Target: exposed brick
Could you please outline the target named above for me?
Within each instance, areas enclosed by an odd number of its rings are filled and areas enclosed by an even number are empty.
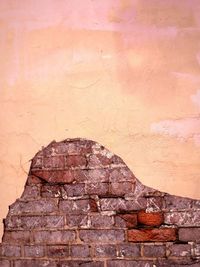
[[[116,227],[129,228],[133,228],[137,226],[137,214],[131,213],[133,214],[129,213],[131,214],[119,214],[116,216],[115,217],[115,225]]]
[[[111,195],[118,196],[122,196],[128,193],[130,193],[134,191],[134,183],[132,182],[113,182],[111,183],[110,184],[110,189],[109,187],[110,193]]]
[[[104,261],[93,261],[83,260],[79,260],[71,261],[73,260],[70,260],[66,261],[59,261],[58,265],[56,266],[59,267],[104,267]]]
[[[91,227],[98,228],[110,228],[112,227],[114,223],[112,218],[113,217],[104,215],[98,214],[94,215],[90,215]]]
[[[200,242],[200,228],[180,228],[178,233],[179,235],[179,240],[182,241],[193,241]]]
[[[78,196],[83,196],[85,193],[85,184],[83,183],[79,184],[70,184],[64,185],[64,189],[66,192],[67,196],[71,197]]]
[[[64,230],[60,231],[58,230],[56,231],[40,231],[34,232],[34,239],[35,243],[46,243],[48,244],[52,243],[57,244],[64,244],[71,241],[74,241],[76,237],[75,232],[71,230]]]
[[[26,185],[23,193],[21,197],[21,199],[26,200],[32,199],[36,199],[40,197],[40,190],[39,186],[30,186]]]
[[[51,198],[56,198],[61,197],[61,191],[62,187],[59,185],[51,185],[45,184],[47,185],[43,185],[41,188],[41,195],[42,197]]]
[[[69,255],[69,246],[67,245],[56,245],[58,246],[53,245],[51,246],[47,246],[47,257],[57,258],[58,257],[68,257]]]
[[[146,261],[139,260],[141,261],[137,260],[139,261],[133,260],[112,260],[107,262],[107,267],[123,267],[121,266],[126,267],[155,267],[155,264],[153,262],[145,260]],[[161,265],[158,266],[161,267]]]
[[[2,245],[2,256],[9,257],[20,257],[21,255],[21,250],[20,246],[14,245]]]
[[[63,169],[65,166],[65,157],[63,156],[51,156],[49,157],[44,157],[43,160],[43,164],[44,168],[57,169],[55,168]]]
[[[26,259],[21,259],[23,260],[15,260],[14,263],[14,267],[57,267],[57,263],[56,261],[48,260],[31,259],[30,260]]]
[[[85,242],[105,243],[120,242],[124,241],[124,231],[122,230],[80,230],[80,239]]]
[[[122,258],[126,257],[127,258],[140,257],[140,246],[139,244],[123,243],[125,244],[120,244],[118,250],[118,257],[122,257]]]
[[[0,259],[0,266],[3,267],[10,267],[11,265],[10,266],[10,261],[8,260]]]
[[[115,244],[111,244],[107,245],[107,244],[105,245],[98,245],[94,247],[94,252],[96,257],[104,257],[108,258],[112,257],[116,257],[116,246]]]
[[[138,200],[126,200],[122,198],[103,198],[100,200],[101,210],[104,211],[114,211],[118,212],[131,211],[136,211],[141,209],[140,203],[139,205],[137,201]],[[146,206],[144,203],[144,207],[142,205],[142,209],[143,208],[147,207]]]
[[[147,202],[147,204],[146,211],[149,212],[161,212],[163,210],[164,206],[164,202],[163,197],[157,196],[152,197],[154,196],[150,197],[148,197],[146,198]]]
[[[97,211],[97,206],[95,200],[91,199],[83,199],[79,200],[61,200],[59,204],[59,209],[64,212],[68,214],[85,214],[92,211]]]
[[[32,174],[52,184],[60,184],[69,183],[73,182],[74,178],[74,174],[73,171],[67,170],[32,170]]]
[[[6,243],[15,244],[19,244],[23,243],[25,244],[30,243],[30,232],[28,231],[5,231],[3,237],[3,242]]]
[[[84,183],[82,182],[91,183],[108,182],[109,182],[109,171],[106,169],[96,169],[92,170],[88,169],[90,170],[74,170],[74,179],[79,183]]]
[[[72,156],[67,156],[66,159],[66,167],[70,168],[73,167],[86,167],[87,162],[85,156],[75,155],[70,155]]]
[[[190,256],[191,254],[191,246],[188,244],[171,244],[173,245],[169,246],[169,255],[175,257],[183,257]]]
[[[10,207],[10,215],[25,214],[29,214],[40,213],[44,214],[45,213],[50,213],[54,211],[57,211],[57,204],[55,200],[53,199],[42,199],[38,200],[35,200],[27,202],[17,201],[13,204]]]
[[[165,213],[165,224],[170,224],[180,226],[200,226],[200,210],[196,210],[198,211],[180,211],[176,212],[176,211]]]
[[[188,198],[174,196],[172,195],[167,195],[163,198],[165,199],[165,203],[166,209],[173,211],[182,210],[199,209],[200,207],[200,200],[196,200]]]
[[[109,181],[112,182],[120,182],[118,181],[122,182],[127,181],[133,182],[135,181],[135,177],[131,171],[126,167],[120,167],[122,168],[117,168],[111,169],[109,177]]]
[[[86,184],[86,192],[88,195],[92,195],[105,196],[108,194],[109,194],[109,184],[107,183],[90,183]]]
[[[104,167],[110,164],[112,164],[112,158],[109,158],[105,155],[103,155],[99,153],[100,154],[93,154],[88,157],[88,163],[87,167],[91,168],[95,168]]]
[[[88,216],[84,214],[80,214],[82,215],[70,215],[66,217],[67,225],[70,227],[74,227],[79,228],[77,227],[83,228],[87,228],[88,226]]]
[[[142,210],[138,212],[138,223],[143,225],[152,226],[159,226],[164,223],[164,218],[163,213],[159,212],[147,212],[143,210]]]
[[[90,249],[88,245],[72,245],[71,248],[71,257],[74,258],[85,258],[90,257]]]
[[[43,181],[39,178],[33,175],[29,175],[26,182],[26,185],[38,185],[43,183],[45,181]]]
[[[136,229],[128,230],[128,241],[134,242],[157,241],[175,241],[176,239],[176,229],[172,228],[162,228],[158,229],[154,228],[156,229]]]
[[[34,168],[39,169],[43,167],[43,157],[37,156],[32,159],[31,168],[33,169]]]
[[[32,245],[30,246],[24,246],[24,253],[25,257],[37,258],[38,257],[43,257],[45,253],[44,252],[44,247],[42,246]]]
[[[143,249],[143,253],[145,257],[151,257],[155,258],[162,257],[166,257],[166,249],[165,245],[157,245],[153,243],[153,244],[144,245]]]

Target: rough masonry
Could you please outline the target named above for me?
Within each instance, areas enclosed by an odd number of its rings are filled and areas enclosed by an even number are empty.
[[[130,267],[187,266],[200,267],[200,200],[196,200],[174,196],[153,189],[145,186],[139,182],[121,158],[113,154],[101,145],[93,141],[82,139],[67,139],[61,142],[54,141],[37,153],[33,159],[23,194],[16,202],[9,207],[9,211],[4,223],[4,233],[0,249],[0,267]]]

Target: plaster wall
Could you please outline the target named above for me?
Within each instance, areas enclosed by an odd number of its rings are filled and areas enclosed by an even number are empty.
[[[169,1],[155,0],[103,0],[99,1],[79,0],[68,1],[64,0],[1,0],[0,5],[0,69],[1,73],[0,86],[1,90],[0,103],[1,108],[0,119],[0,188],[1,200],[0,219],[5,217],[8,205],[20,196],[29,169],[31,157],[44,145],[54,139],[58,141],[70,137],[82,137],[98,141],[123,158],[135,175],[145,184],[169,193],[196,198],[200,197],[199,183],[200,179],[200,71],[200,2],[196,0]]]

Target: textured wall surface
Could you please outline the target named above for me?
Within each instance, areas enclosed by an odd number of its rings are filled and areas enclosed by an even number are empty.
[[[128,165],[144,184],[169,193],[196,198],[200,198],[199,182],[200,178],[200,68],[200,0],[195,0],[58,0],[0,0],[0,107],[0,191],[1,199],[0,218],[6,217],[8,205],[21,195],[26,178],[31,157],[44,145],[48,144],[51,140],[61,140],[67,137],[83,137],[98,141],[123,158]]]
[[[173,267],[187,266],[196,267],[200,266],[200,201],[187,198],[173,196],[145,186],[139,182],[120,157],[115,155],[99,144],[85,139],[67,139],[61,142],[52,142],[45,148],[37,153],[33,159],[31,167],[22,196],[9,207],[9,212],[4,222],[5,227],[2,244],[0,244],[0,267],[76,267],[80,266],[85,267]]]

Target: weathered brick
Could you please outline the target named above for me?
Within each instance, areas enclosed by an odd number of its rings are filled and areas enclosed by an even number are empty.
[[[121,266],[126,267],[153,267],[156,265],[153,262],[145,260],[146,261],[138,260],[139,261],[133,260],[112,260],[107,262],[107,267],[123,267]],[[161,267],[161,265],[157,265],[160,267]]]
[[[72,258],[85,258],[90,257],[90,249],[88,245],[71,245],[71,252],[70,254]]]
[[[135,187],[134,181],[132,182],[128,182],[129,181],[125,182],[114,182],[110,183],[110,186],[109,191],[111,195],[116,196],[122,196],[128,193],[130,193],[134,191],[134,185]]]
[[[164,223],[164,218],[163,213],[159,212],[147,212],[143,210],[142,210],[138,212],[138,223],[143,225],[152,226],[159,226]]]
[[[128,230],[128,241],[135,242],[156,241],[175,241],[176,239],[176,229],[172,228],[162,228],[158,229],[154,228],[156,229],[136,229]]]
[[[24,229],[43,228],[50,228],[63,227],[64,225],[64,217],[59,215],[55,216],[51,215],[53,216],[11,216],[11,217],[6,219],[5,222],[7,229]]]
[[[60,245],[54,246],[56,245],[50,245],[52,246],[47,246],[47,257],[53,257],[51,258],[57,257],[55,258],[60,257],[68,257],[69,255],[69,246],[67,245]]]
[[[73,182],[74,178],[74,172],[69,170],[32,170],[32,175],[34,175],[52,184],[60,184],[69,183]]]
[[[141,208],[140,204],[135,200],[126,200],[122,198],[102,198],[101,200],[100,198],[100,202],[101,210],[104,211],[114,211],[118,212],[131,211],[136,211],[141,209]],[[145,208],[146,206],[145,204],[142,208]]]
[[[112,227],[114,223],[112,218],[113,217],[104,215],[98,214],[93,215],[95,214],[91,215],[90,214],[91,227],[98,228],[110,228]]]
[[[122,182],[126,181],[135,182],[135,177],[131,171],[126,167],[120,167],[122,168],[117,168],[111,169],[109,177],[109,181],[112,182],[120,182],[118,181]]]
[[[69,227],[74,227],[79,228],[77,227],[84,228],[88,228],[88,216],[84,214],[79,214],[81,215],[70,215],[66,217],[66,221],[68,222],[66,222]]]
[[[99,153],[97,154],[95,154],[89,155],[88,159],[88,163],[87,167],[92,168],[97,168],[104,167],[111,164],[113,161],[111,160],[113,159],[106,156],[107,155],[103,155]]]
[[[20,257],[21,255],[21,247],[16,245],[6,245],[6,244],[4,245],[3,243],[2,248],[2,256],[9,257]]]
[[[44,247],[42,246],[34,245],[30,245],[32,246],[24,246],[24,253],[25,257],[29,257],[34,258],[43,257],[45,253],[44,251]]]
[[[104,244],[106,245],[96,245],[94,248],[94,252],[96,257],[104,257],[108,258],[112,257],[116,257],[116,245],[114,244],[108,244],[110,245]]]
[[[14,263],[14,267],[57,267],[57,263],[56,261],[48,260],[32,259],[28,260],[30,259],[23,259],[21,260],[15,260]]]
[[[119,256],[117,257],[122,257],[122,258],[126,257],[127,258],[140,257],[140,246],[139,244],[123,243],[125,244],[120,244],[118,250],[117,255]]]
[[[176,212],[176,211],[165,213],[165,221],[164,219],[165,224],[170,224],[180,226],[200,226],[200,210],[196,211],[180,211]]]
[[[85,156],[77,155],[70,155],[66,157],[66,163],[65,163],[67,168],[76,167],[86,167],[87,161],[86,162],[86,158]]]
[[[10,215],[24,214],[28,214],[41,213],[41,214],[48,213],[58,210],[56,200],[52,199],[41,199],[39,200],[34,200],[27,202],[21,201],[17,201],[13,204],[10,207],[9,211]]]
[[[65,166],[65,157],[63,156],[51,156],[47,157],[43,157],[43,166],[44,168],[57,169],[55,168],[63,169]]]
[[[163,198],[165,199],[165,203],[166,209],[170,210],[171,211],[183,210],[198,209],[200,208],[200,200],[196,200],[188,198],[180,197],[171,195],[167,195]]]
[[[83,196],[85,193],[85,184],[83,183],[78,184],[80,183],[76,184],[70,184],[64,185],[64,190],[65,190],[68,197],[81,196]]]
[[[6,243],[15,244],[19,244],[23,243],[25,244],[30,243],[30,232],[28,231],[5,231],[3,237],[3,242]]]
[[[46,184],[42,186],[41,189],[41,195],[42,197],[53,198],[57,198],[61,197],[61,193],[62,187],[59,185],[50,185]]]
[[[109,182],[109,171],[106,169],[91,169],[87,170],[74,170],[74,179],[79,183],[85,183],[83,182],[90,183]]]
[[[89,183],[87,184],[86,185],[86,192],[88,195],[92,195],[105,196],[109,193],[109,184],[107,183]]]
[[[43,167],[43,157],[42,156],[40,157],[41,156],[37,156],[32,159],[31,168],[34,169],[34,168],[39,169]]]
[[[39,186],[33,185],[32,186],[26,185],[24,189],[24,191],[21,197],[21,199],[26,200],[32,199],[36,199],[40,197],[40,190]]]
[[[146,197],[147,203],[146,211],[149,212],[161,212],[163,210],[164,206],[164,201],[162,196],[153,196],[155,197],[151,196],[153,197]]]
[[[55,231],[40,231],[34,232],[34,239],[35,243],[44,243],[51,244],[49,243],[60,244],[64,244],[68,242],[73,241],[75,240],[76,236],[75,232],[71,230],[60,230]]]
[[[175,257],[186,257],[191,255],[191,246],[188,244],[174,244],[170,245],[168,249],[169,249],[169,255]]]
[[[200,228],[193,228],[189,227],[191,228],[180,228],[178,233],[179,237],[179,240],[182,241],[193,241],[200,242]]]
[[[154,257],[152,258],[165,257],[166,255],[166,249],[165,245],[157,245],[153,243],[152,244],[144,245],[143,249],[143,253],[145,257]]]
[[[129,214],[119,214],[116,216],[115,217],[115,225],[116,227],[129,228],[133,228],[137,226],[137,214],[131,213]]]
[[[81,267],[79,266],[84,267],[104,267],[104,261],[95,261],[81,260],[77,260],[71,261],[73,260],[69,260],[67,261],[59,261],[58,265],[56,266],[59,267]]]
[[[122,230],[103,230],[97,229],[99,230],[80,230],[80,239],[85,242],[106,243],[119,242],[124,241],[124,231]]]
[[[61,200],[59,204],[59,209],[64,212],[68,214],[85,214],[89,212],[96,211],[97,211],[97,206],[95,200],[91,199],[82,199],[80,200]]]
[[[10,261],[8,260],[0,259],[0,267],[10,267],[11,265],[10,266]]]
[[[44,181],[37,177],[33,175],[29,175],[26,182],[26,185],[38,185],[43,183]]]

